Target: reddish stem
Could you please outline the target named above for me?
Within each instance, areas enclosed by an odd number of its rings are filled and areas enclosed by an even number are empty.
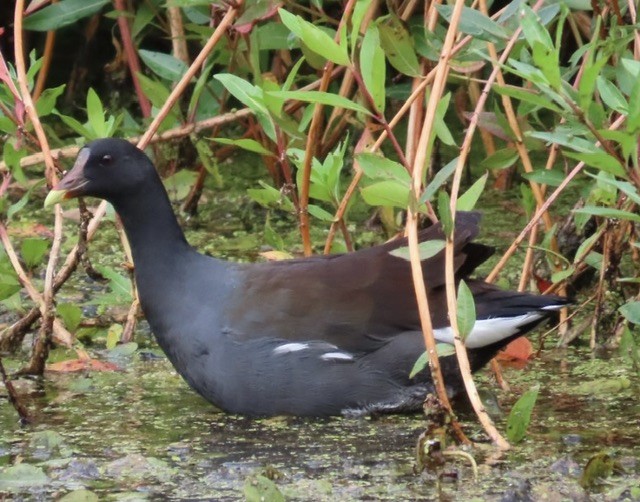
[[[128,18],[124,15],[120,15],[117,20],[132,80],[143,116],[147,118],[151,116],[151,106],[150,102],[143,91],[138,78],[138,74],[141,70],[140,64],[137,53],[133,44]],[[116,10],[124,14],[128,13],[125,0],[114,0],[114,5]]]

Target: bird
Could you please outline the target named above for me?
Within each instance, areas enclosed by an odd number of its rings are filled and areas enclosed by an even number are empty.
[[[225,412],[255,417],[281,415],[310,416],[356,416],[420,411],[426,395],[435,391],[428,366],[412,376],[412,368],[425,349],[409,262],[391,252],[408,244],[403,238],[353,252],[259,263],[236,263],[202,254],[188,244],[156,168],[144,152],[124,139],[107,138],[92,141],[80,150],[73,167],[46,196],[45,208],[70,198],[90,196],[109,201],[118,214],[130,244],[139,302],[157,342],[177,371],[196,392]],[[476,322],[465,340],[472,371],[480,370],[503,346],[534,328],[568,303],[564,297],[503,290],[469,275],[495,251],[490,247],[473,241],[479,232],[479,212],[458,212],[455,220],[454,261],[456,281],[465,280],[475,300]],[[450,345],[454,341],[446,307],[444,250],[422,261],[435,340]],[[464,389],[455,354],[439,357],[448,393],[453,396]],[[420,231],[420,241],[445,239],[439,223]]]

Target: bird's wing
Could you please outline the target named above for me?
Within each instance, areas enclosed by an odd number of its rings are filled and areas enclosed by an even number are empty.
[[[368,352],[379,347],[393,337],[402,333],[419,330],[420,326],[409,261],[389,253],[393,250],[406,245],[405,238],[349,254],[324,256],[249,266],[242,271],[240,281],[234,292],[238,297],[228,303],[234,307],[226,313],[227,326],[240,340],[261,336],[282,339],[288,342],[322,341],[351,352]],[[479,214],[475,213],[459,213],[456,221],[455,242],[455,267],[459,277],[466,275],[491,255],[492,248],[470,242],[478,233]],[[434,327],[447,325],[447,317],[443,289],[445,264],[444,251],[422,261],[422,267],[431,305]],[[445,239],[440,226],[435,225],[421,232],[420,241]]]

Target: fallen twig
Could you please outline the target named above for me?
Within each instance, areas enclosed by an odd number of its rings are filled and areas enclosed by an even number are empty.
[[[1,358],[0,359],[0,374],[4,385],[7,390],[9,402],[10,402],[18,414],[23,425],[28,424],[33,422],[26,408],[21,404],[14,386],[10,379],[8,377]]]

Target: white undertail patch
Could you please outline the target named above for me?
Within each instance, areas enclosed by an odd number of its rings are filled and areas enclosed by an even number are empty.
[[[471,349],[484,347],[493,344],[518,333],[521,327],[546,317],[542,312],[530,312],[519,316],[509,317],[500,317],[478,320],[475,323],[471,332],[465,341],[466,347]],[[440,342],[453,344],[453,332],[452,327],[449,326],[433,330],[435,339]],[[562,306],[547,306],[545,310],[557,310]]]

